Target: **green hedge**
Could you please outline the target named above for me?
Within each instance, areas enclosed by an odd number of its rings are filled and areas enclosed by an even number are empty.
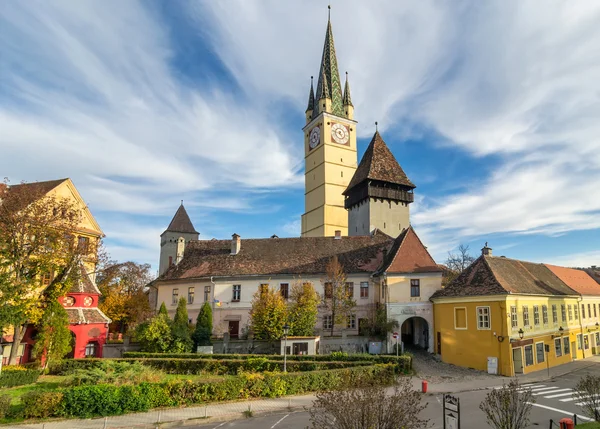
[[[359,361],[364,362],[400,364],[408,370],[412,369],[412,357],[408,354],[398,356],[390,355],[373,355],[361,353],[357,354],[334,353],[326,355],[287,355],[287,361],[306,361],[325,362],[338,361],[355,362]],[[193,359],[243,359],[266,358],[272,361],[279,360],[283,360],[283,355],[238,354],[219,354],[171,353],[124,352],[123,358],[164,358]]]
[[[19,368],[4,367],[0,375],[0,387],[11,387],[24,385],[31,384],[36,382],[40,375],[40,371],[36,370]]]
[[[217,375],[235,375],[242,371],[250,372],[283,371],[283,361],[274,361],[263,358],[247,359],[243,360],[239,359],[186,359],[142,358],[137,359],[128,358],[124,359],[112,359],[121,362],[139,362],[144,365],[172,374],[196,374],[207,373]],[[373,365],[373,362],[331,362],[289,361],[287,365],[287,372],[300,372],[336,369],[352,367]],[[66,375],[77,369],[89,369],[99,367],[105,359],[68,359],[53,363],[49,368],[50,374],[59,375]]]
[[[54,415],[86,418],[144,411],[157,407],[190,405],[206,402],[299,394],[315,391],[328,390],[349,386],[357,386],[374,383],[386,385],[392,384],[395,379],[394,365],[372,365],[368,366],[310,372],[284,373],[245,374],[234,376],[218,382],[194,382],[187,380],[177,380],[164,383],[142,383],[136,386],[93,385],[75,387],[63,390],[61,403],[55,406]]]

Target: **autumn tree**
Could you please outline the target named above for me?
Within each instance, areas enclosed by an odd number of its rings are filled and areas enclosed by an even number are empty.
[[[345,324],[353,309],[356,305],[356,301],[353,298],[352,284],[347,282],[347,278],[343,268],[336,255],[328,263],[326,267],[325,279],[323,280],[324,286],[323,304],[325,309],[326,314],[330,315],[332,320],[331,329],[331,335],[333,336],[335,326]]]
[[[318,315],[318,307],[321,302],[321,298],[311,282],[296,281],[292,286],[290,297],[290,302],[288,312],[288,321],[290,328],[289,335],[294,336],[310,336],[314,335],[314,329]]]
[[[172,325],[171,324],[173,342],[171,346],[171,352],[178,353],[187,353],[191,351],[193,344],[193,342],[191,338],[186,299],[183,297],[179,299],[178,304]]]
[[[37,323],[43,315],[43,305],[45,301],[45,291],[50,290],[58,296],[68,291],[67,277],[80,262],[81,258],[95,251],[77,244],[76,233],[81,217],[80,210],[67,199],[49,196],[45,188],[36,184],[26,184],[11,186],[6,182],[0,185],[0,326],[12,328],[14,345],[11,349],[9,363],[16,364],[19,346],[29,325]]]
[[[211,305],[205,301],[198,314],[194,333],[192,337],[194,344],[194,351],[200,346],[211,346],[211,338],[213,326],[213,321],[212,310]]]
[[[251,328],[256,339],[272,341],[279,340],[283,334],[283,327],[287,320],[287,307],[280,293],[274,289],[265,284],[260,286],[258,291],[254,294],[250,313],[251,323]]]
[[[479,408],[485,413],[488,425],[496,429],[520,429],[528,427],[529,423],[529,416],[535,399],[530,389],[522,389],[517,380],[512,380],[508,385],[504,384],[502,388],[492,390],[486,396]]]
[[[171,350],[173,339],[172,337],[171,322],[167,314],[159,313],[149,321],[142,323],[136,327],[135,334],[136,339],[140,344],[142,352],[163,353],[168,352]]]
[[[474,262],[475,258],[469,254],[469,246],[467,245],[459,244],[457,253],[448,252],[448,257],[445,264],[447,269],[444,270],[443,283],[444,286],[448,284],[453,280],[469,266]]]
[[[399,328],[400,326],[397,320],[388,319],[386,310],[383,305],[379,305],[371,311],[361,326],[359,326],[361,335],[365,335],[383,340],[387,338],[388,334]]]
[[[69,329],[69,319],[66,311],[57,299],[49,300],[40,320],[37,325],[37,332],[33,349],[33,355],[44,362],[44,368],[47,368],[50,363],[63,358],[66,354],[70,352],[73,346],[72,341],[72,335]]]
[[[102,294],[99,307],[118,327],[120,332],[123,333],[148,319],[154,313],[150,307],[148,298],[145,292],[146,285],[153,279],[150,273],[151,266],[147,264],[139,264],[131,261],[119,263],[112,260],[99,271],[97,278],[98,287]]]
[[[577,384],[574,389],[573,398],[580,407],[585,415],[596,421],[600,421],[600,376],[598,375],[589,374],[579,379]]]

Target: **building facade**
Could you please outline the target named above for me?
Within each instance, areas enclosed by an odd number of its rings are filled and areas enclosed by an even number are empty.
[[[536,371],[589,356],[598,343],[595,333],[582,330],[579,308],[582,300],[581,295],[558,277],[546,265],[492,256],[492,249],[486,246],[478,259],[445,288],[434,293],[431,298],[434,304],[435,333],[434,349],[444,362],[510,376]],[[586,354],[586,340],[590,344]]]

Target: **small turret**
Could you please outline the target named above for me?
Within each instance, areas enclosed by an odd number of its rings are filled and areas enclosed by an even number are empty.
[[[306,123],[309,123],[312,119],[313,112],[315,107],[314,105],[315,103],[315,99],[313,85],[313,76],[311,76],[311,83],[309,95],[308,105],[306,111]]]
[[[353,118],[354,108],[351,99],[350,88],[348,78],[348,72],[346,72],[346,78],[344,91],[343,96],[343,103],[345,114],[348,119],[355,119]]]
[[[186,245],[189,241],[198,240],[199,234],[195,229],[183,205],[183,200],[180,206],[174,216],[166,230],[161,235],[161,246],[159,266],[159,275],[163,274],[170,266],[178,263],[183,259]]]

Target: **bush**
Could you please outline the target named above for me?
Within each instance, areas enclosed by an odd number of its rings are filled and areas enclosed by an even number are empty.
[[[96,384],[111,384],[115,385],[138,384],[142,382],[157,382],[161,380],[163,374],[142,364],[140,361],[128,361],[100,360],[95,366],[84,369],[74,369],[67,373],[73,376],[64,384],[69,385]]]
[[[373,365],[361,367],[298,373],[242,373],[217,382],[193,382],[189,380],[174,380],[164,383],[143,383],[138,386],[84,385],[64,390],[61,412],[67,416],[87,418],[142,411],[161,406],[181,406],[213,401],[219,401],[261,397],[274,397],[316,391],[373,384],[390,385],[395,379],[393,365]]]
[[[45,418],[61,414],[63,395],[61,392],[51,391],[30,391],[22,396],[21,400],[23,407],[23,416],[26,418]]]
[[[11,387],[24,385],[31,384],[36,382],[40,375],[40,371],[36,369],[27,369],[22,367],[14,366],[7,366],[9,367],[4,367],[0,376],[0,387]]]
[[[11,397],[7,395],[1,395],[0,398],[0,419],[3,419],[8,413],[10,407],[11,401]]]

